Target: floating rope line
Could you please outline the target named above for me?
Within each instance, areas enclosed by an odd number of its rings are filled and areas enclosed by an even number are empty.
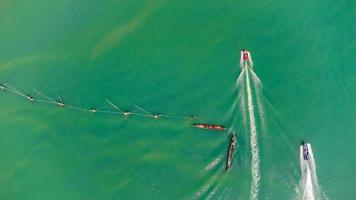
[[[58,101],[52,98],[40,91],[36,89],[32,89],[35,93],[34,95],[26,94],[7,83],[2,83],[4,84],[0,84],[0,91],[7,91],[12,93],[18,96],[25,98],[31,102],[37,102],[50,104],[57,105],[60,109],[68,108],[74,110],[81,111],[87,113],[99,113],[117,115],[121,115],[126,118],[132,115],[145,117],[150,118],[157,120],[162,119],[160,118],[174,119],[189,120],[194,121],[196,120],[201,121],[205,121],[199,118],[194,115],[188,116],[183,116],[163,114],[159,114],[151,112],[141,106],[134,104],[137,109],[136,111],[130,111],[123,109],[108,99],[105,100],[106,102],[113,110],[106,110],[107,106],[97,109],[93,107],[89,109],[65,103],[60,95],[58,97]]]

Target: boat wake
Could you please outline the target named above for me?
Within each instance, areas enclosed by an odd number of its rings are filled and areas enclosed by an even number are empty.
[[[251,183],[251,193],[250,199],[258,199],[258,196],[260,184],[260,162],[258,138],[256,119],[255,113],[257,112],[260,119],[262,123],[262,129],[265,129],[264,122],[264,112],[260,97],[261,83],[257,75],[253,71],[252,69],[245,64],[237,80],[236,84],[239,91],[239,95],[241,104],[240,104],[242,112],[242,117],[244,121],[248,121],[248,123],[244,123],[244,126],[250,130],[250,144],[252,157],[251,162],[251,173],[252,178]],[[252,92],[252,83],[256,92],[256,96],[254,99]],[[255,111],[254,103],[258,104],[258,109]],[[251,75],[252,79],[249,79]]]
[[[216,167],[218,163],[222,160],[222,155],[220,155],[216,158],[205,167],[205,170],[210,170]]]
[[[256,100],[258,107],[258,111],[259,117],[262,123],[262,128],[263,130],[267,130],[267,121],[266,121],[264,108],[261,100],[261,96],[262,86],[261,82],[259,78],[253,70],[251,70],[251,74],[253,79],[253,83],[255,88],[256,96]]]
[[[323,193],[318,183],[318,179],[316,173],[316,167],[312,150],[311,146],[308,142],[307,147],[308,145],[308,151],[309,155],[308,160],[304,159],[303,152],[303,145],[300,146],[300,162],[302,178],[300,182],[298,190],[297,199],[304,200],[310,200],[329,199]]]

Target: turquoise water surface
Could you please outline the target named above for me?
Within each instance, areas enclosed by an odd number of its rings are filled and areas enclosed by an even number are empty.
[[[5,0],[0,3],[0,81],[17,89],[25,94],[35,95],[34,88],[55,99],[60,95],[66,103],[88,109],[115,110],[105,102],[107,98],[124,109],[139,112],[136,104],[152,112],[188,119],[163,117],[159,120],[143,116],[132,116],[125,118],[118,114],[92,113],[39,102],[31,102],[6,90],[0,92],[0,199],[52,199],[266,199],[298,199],[301,176],[299,157],[299,145],[303,138],[312,145],[318,179],[324,199],[355,199],[356,140],[355,71],[355,2],[345,0],[307,1],[215,1],[122,0],[84,1]],[[254,71],[260,82],[249,71],[247,76],[242,71],[242,85],[236,84],[241,71],[239,64],[241,48],[250,49],[254,63]],[[229,129],[225,133],[192,128],[192,114],[204,122],[222,124]],[[235,131],[239,134],[231,171],[225,172],[225,163],[230,134]],[[253,130],[250,119],[253,114],[256,124],[256,146],[251,145]],[[254,172],[253,148],[258,148],[258,177]],[[254,189],[253,181],[259,182]],[[249,95],[252,104],[248,107]],[[247,83],[249,79],[250,96]],[[248,111],[253,107],[254,113]]]

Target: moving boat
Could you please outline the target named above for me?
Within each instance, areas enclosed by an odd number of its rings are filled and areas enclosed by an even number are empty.
[[[308,144],[304,141],[302,141],[301,144],[303,147],[303,156],[304,160],[309,160],[310,156],[309,155]]]
[[[193,124],[194,127],[204,129],[214,130],[221,131],[225,131],[225,127],[221,125],[217,125],[211,124],[201,123],[203,124]]]
[[[241,68],[250,67],[252,70],[253,66],[253,63],[250,52],[248,50],[244,49],[241,50],[240,64]]]
[[[232,163],[232,158],[233,152],[237,138],[235,133],[233,134],[232,134],[228,150],[226,164],[226,171],[229,171],[231,167]]]

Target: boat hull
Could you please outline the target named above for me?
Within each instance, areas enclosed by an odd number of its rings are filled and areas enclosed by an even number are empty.
[[[207,124],[193,124],[194,127],[197,128],[212,130],[221,131],[225,131],[226,128],[225,127],[221,125]]]
[[[226,171],[229,171],[231,169],[232,161],[232,157],[234,149],[236,142],[237,139],[236,134],[233,134],[231,137],[228,150],[226,164],[226,168],[225,166]]]

